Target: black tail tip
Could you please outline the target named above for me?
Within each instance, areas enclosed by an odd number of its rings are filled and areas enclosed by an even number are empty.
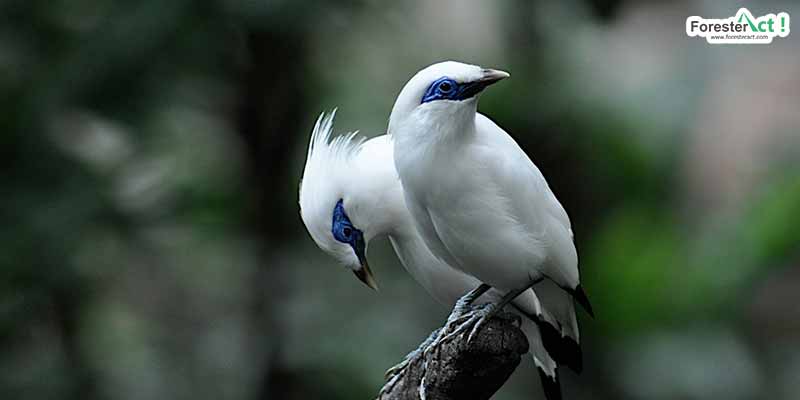
[[[585,310],[593,319],[595,316],[593,312],[592,307],[587,296],[586,295],[580,284],[572,291],[573,297]]]
[[[553,377],[548,376],[541,368],[537,367],[537,370],[540,376],[541,381],[546,400],[562,400],[562,396],[560,384],[557,372],[556,370]]]
[[[582,370],[582,352],[579,344],[568,336],[564,336],[554,327],[547,322],[537,319],[536,323],[539,328],[544,346],[547,351],[558,364],[565,365],[574,371],[579,374]]]

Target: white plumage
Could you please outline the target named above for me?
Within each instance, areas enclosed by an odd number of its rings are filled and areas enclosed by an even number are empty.
[[[308,158],[300,188],[301,216],[310,234],[318,246],[351,268],[357,268],[358,259],[349,246],[338,241],[331,233],[331,222],[334,206],[341,199],[354,228],[362,230],[367,241],[380,236],[387,236],[405,268],[437,301],[451,307],[460,297],[480,284],[479,280],[453,268],[432,253],[417,231],[406,207],[403,190],[394,165],[392,137],[386,135],[363,141],[350,134],[330,140],[333,114],[318,120],[312,135]],[[556,364],[543,346],[539,328],[531,318],[540,318],[562,328],[561,334],[571,337],[577,343],[578,333],[570,299],[556,299],[551,308],[560,312],[552,314],[543,311],[533,290],[527,290],[514,301],[515,311],[524,314],[522,328],[528,338],[531,352],[538,368],[554,380],[556,376]],[[480,298],[478,303],[498,302],[503,293],[493,289]]]
[[[546,277],[571,294],[591,313],[591,307],[580,285],[577,255],[567,214],[550,189],[543,175],[512,138],[491,120],[477,112],[478,94],[483,88],[508,76],[505,72],[454,62],[443,62],[427,67],[412,77],[399,94],[390,116],[389,133],[394,139],[394,161],[403,186],[407,206],[419,231],[433,253],[454,267],[504,292],[522,290]],[[442,82],[447,82],[445,94],[434,96]],[[459,98],[459,90],[467,94]]]

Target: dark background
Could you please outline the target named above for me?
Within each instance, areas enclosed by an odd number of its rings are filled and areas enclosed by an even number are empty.
[[[210,1],[4,0],[0,8],[0,399],[365,399],[377,392],[384,372],[444,320],[447,313],[407,276],[383,239],[369,248],[381,292],[373,294],[315,246],[298,218],[297,191],[310,131],[319,112],[339,107],[336,132],[360,129],[368,137],[383,133],[396,94],[413,73],[432,62],[454,59],[510,71],[513,78],[485,93],[479,108],[511,133],[541,169],[572,218],[584,282],[598,316],[592,321],[581,314],[586,368],[583,374],[562,373],[566,399],[798,399],[800,367],[800,50],[796,32],[769,45],[712,45],[684,34],[686,16],[721,18],[736,14],[738,2],[529,1],[353,1],[226,0]],[[537,375],[526,358],[496,399],[541,399]],[[796,2],[747,2],[754,16],[781,11],[800,17]]]

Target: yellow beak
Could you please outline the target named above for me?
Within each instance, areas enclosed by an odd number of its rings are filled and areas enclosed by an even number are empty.
[[[367,262],[366,263],[366,259],[361,265],[360,269],[353,270],[356,277],[373,290],[378,291],[378,287]]]

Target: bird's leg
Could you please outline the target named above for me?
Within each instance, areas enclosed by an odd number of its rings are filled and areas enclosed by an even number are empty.
[[[496,304],[488,303],[481,307],[473,310],[460,319],[467,319],[459,325],[457,329],[447,335],[443,340],[449,340],[457,335],[462,334],[471,327],[470,333],[467,338],[467,343],[469,343],[482,326],[487,321],[514,299],[529,288],[531,286],[527,286],[523,288],[512,290],[502,297],[500,301]]]
[[[434,341],[424,350],[424,354],[435,349],[444,342],[445,335],[462,319],[464,315],[472,311],[472,303],[492,287],[486,284],[481,284],[479,286],[462,296],[456,303],[444,326],[440,330]]]
[[[472,304],[484,293],[491,289],[491,286],[485,284],[481,284],[476,288],[467,293],[458,300],[455,305],[445,324],[444,331],[451,325],[461,318],[464,314],[471,310]]]

